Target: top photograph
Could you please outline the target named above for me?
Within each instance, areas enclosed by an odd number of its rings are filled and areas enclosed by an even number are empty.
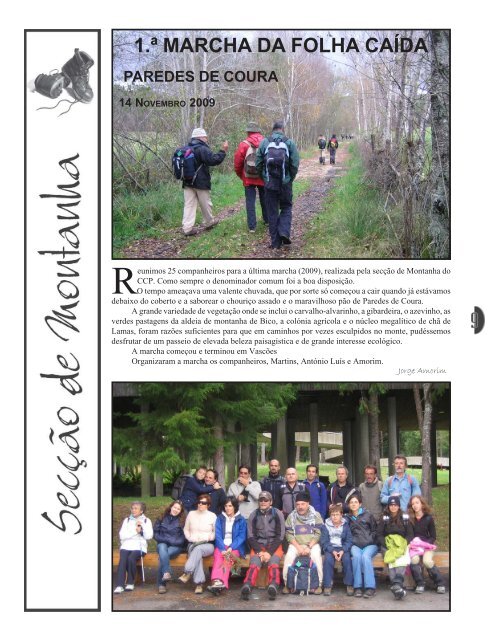
[[[117,259],[343,259],[449,260],[450,256],[450,30],[162,30],[113,30],[112,205],[112,258]]]

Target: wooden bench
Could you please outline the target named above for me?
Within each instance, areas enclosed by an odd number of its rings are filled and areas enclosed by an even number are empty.
[[[449,569],[449,552],[435,552],[434,557],[435,565],[441,569]],[[157,552],[146,553],[143,559],[144,567],[157,569],[159,564],[159,558]],[[183,569],[188,557],[185,552],[172,559],[170,563],[173,568]],[[387,568],[383,560],[383,556],[379,553],[373,559],[373,566],[377,569],[385,569]],[[257,587],[266,587],[266,567],[263,567],[258,576]],[[204,570],[212,568],[213,556],[208,556],[203,559]],[[240,559],[240,565],[244,568],[248,568],[250,558],[248,554],[246,557]],[[119,550],[113,550],[113,565],[117,566],[119,562]],[[280,565],[283,568],[284,561],[284,557],[282,557]],[[339,562],[336,567],[340,566]]]

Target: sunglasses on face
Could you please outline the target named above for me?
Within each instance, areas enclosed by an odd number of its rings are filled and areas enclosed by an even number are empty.
[[[199,500],[198,505],[208,505],[208,502],[206,501],[200,501]]]

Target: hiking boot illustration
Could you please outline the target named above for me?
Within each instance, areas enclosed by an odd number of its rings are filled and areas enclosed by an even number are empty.
[[[65,79],[64,74],[56,72],[52,74],[39,74],[34,81],[29,84],[32,91],[35,91],[48,98],[54,99],[60,96],[64,87]]]
[[[63,65],[62,70],[65,79],[64,84],[67,91],[73,94],[75,99],[88,104],[93,98],[93,91],[89,84],[89,70],[95,62],[89,54],[76,48],[73,57]]]

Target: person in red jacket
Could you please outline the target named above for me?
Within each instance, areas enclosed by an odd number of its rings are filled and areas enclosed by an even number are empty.
[[[256,193],[259,193],[259,199],[262,211],[262,215],[264,224],[268,225],[268,220],[265,201],[264,186],[264,182],[256,170],[255,164],[256,156],[256,152],[263,137],[261,130],[255,122],[249,122],[246,130],[248,135],[239,145],[234,155],[234,168],[236,173],[243,183],[245,190],[247,218],[248,227],[250,232],[254,234],[256,227]]]

